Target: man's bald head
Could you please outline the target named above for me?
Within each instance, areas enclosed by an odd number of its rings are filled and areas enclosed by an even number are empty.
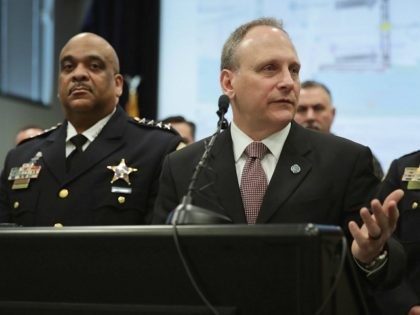
[[[87,49],[92,46],[95,46],[102,51],[107,60],[112,66],[116,74],[120,72],[119,60],[117,54],[115,50],[109,42],[102,37],[94,33],[84,32],[85,33],[80,33],[72,37],[64,46],[61,51],[60,56],[60,61],[65,56],[67,51],[75,46],[82,48],[86,46],[86,50]]]
[[[104,38],[92,33],[80,33],[71,38],[64,46],[60,54],[58,94],[66,114],[66,118],[71,122],[78,132],[82,132],[92,126],[98,121],[111,113],[117,105],[123,89],[123,78],[120,73],[118,57],[113,47]]]

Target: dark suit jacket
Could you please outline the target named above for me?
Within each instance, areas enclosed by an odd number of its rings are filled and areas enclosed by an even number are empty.
[[[67,174],[65,166],[65,144],[67,121],[55,129],[29,140],[10,151],[7,156],[1,177],[0,188],[0,222],[12,222],[26,226],[51,226],[57,223],[76,226],[83,225],[109,225],[142,224],[149,222],[152,209],[157,192],[158,181],[164,156],[168,153],[175,150],[180,141],[180,137],[175,132],[158,127],[152,123],[148,124],[140,123],[130,117],[118,106],[117,110],[94,141],[86,149],[79,164],[74,166],[75,171]],[[11,189],[14,181],[8,179],[11,169],[29,162],[39,151],[42,155],[35,164],[41,166],[41,170],[37,178],[31,179],[28,189]],[[106,167],[118,165],[123,158],[128,166],[138,169],[129,175],[130,186],[122,178],[111,184],[114,172]],[[65,194],[58,194],[64,189],[68,190],[68,196],[64,198]],[[131,194],[127,189],[131,189]]]
[[[395,233],[405,248],[407,255],[407,270],[404,281],[394,289],[380,292],[377,296],[378,304],[383,307],[382,312],[387,315],[407,315],[410,308],[414,305],[420,305],[420,189],[408,189],[408,181],[402,181],[405,168],[410,167],[418,168],[420,165],[420,150],[393,161],[387,174],[381,186],[380,194],[381,200],[391,191],[400,188],[404,190],[405,194],[398,206],[400,211],[400,216],[397,229]]]
[[[295,223],[310,222],[320,224],[340,225],[347,231],[347,222],[351,219],[358,220],[360,207],[371,199],[379,182],[373,173],[371,152],[368,148],[339,137],[308,130],[293,122],[265,196],[256,223]],[[211,152],[207,170],[199,176],[193,196],[193,204],[230,217],[234,223],[246,223],[235,166],[230,130],[226,130],[218,137]],[[167,156],[164,163],[153,221],[155,223],[164,223],[169,212],[175,208],[186,193],[194,169],[203,154],[205,139]],[[389,255],[390,263],[402,254],[396,243],[389,246],[398,248]],[[390,279],[395,280],[401,270],[388,268]],[[301,171],[297,173],[291,171],[292,165],[298,165]]]
[[[257,223],[283,223],[310,222],[322,224],[343,224],[346,217],[358,217],[358,210],[373,194],[378,181],[372,172],[371,154],[369,149],[345,139],[307,130],[293,123],[263,201]],[[196,186],[197,190],[209,183],[213,183],[202,192],[193,195],[194,204],[227,215],[236,223],[246,223],[235,166],[230,129],[220,135],[216,141],[210,156],[209,170],[201,174]],[[156,214],[158,221],[163,222],[168,212],[174,209],[186,192],[192,173],[204,150],[204,141],[200,141],[168,156],[165,162]],[[298,173],[291,172],[291,167],[296,164],[302,170]]]

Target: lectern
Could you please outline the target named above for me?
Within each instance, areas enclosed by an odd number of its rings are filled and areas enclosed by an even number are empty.
[[[187,276],[174,244],[172,226],[115,226],[107,227],[19,228],[0,228],[0,269],[1,273],[0,290],[0,314],[199,314],[212,314],[204,305]],[[177,227],[180,242],[195,279],[209,300],[221,314],[260,315],[268,314],[305,315],[314,315],[325,299],[337,274],[341,258],[342,234],[340,227],[308,224],[284,225],[255,225],[181,226]],[[368,314],[360,289],[359,284],[350,263],[347,260],[338,284],[322,315]]]

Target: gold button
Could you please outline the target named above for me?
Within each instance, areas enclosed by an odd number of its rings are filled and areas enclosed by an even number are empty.
[[[124,196],[120,196],[118,197],[118,201],[120,204],[124,204],[125,202],[125,197]]]
[[[413,202],[412,207],[412,209],[416,209],[418,207],[418,203],[417,202]]]
[[[65,198],[69,195],[69,191],[66,189],[62,189],[61,191],[60,189],[59,196],[61,198]]]
[[[15,209],[19,208],[20,205],[18,201],[15,201],[13,205],[14,210]]]
[[[58,223],[54,224],[55,229],[56,228],[60,228],[64,226],[60,223]]]

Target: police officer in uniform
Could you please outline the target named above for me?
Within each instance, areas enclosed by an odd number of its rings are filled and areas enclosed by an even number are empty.
[[[400,211],[400,218],[395,233],[405,248],[407,255],[407,264],[405,278],[403,282],[398,286],[391,290],[386,290],[378,293],[377,298],[380,306],[382,307],[381,314],[386,315],[420,315],[420,150],[412,153],[405,155],[393,161],[381,187],[380,194],[382,198],[391,191],[398,188],[403,189],[405,193],[403,199],[397,204]]]
[[[10,222],[25,226],[82,225],[115,225],[148,224],[157,192],[158,180],[163,159],[166,154],[175,150],[181,143],[181,138],[170,126],[136,118],[130,118],[118,104],[123,87],[123,78],[119,71],[119,62],[115,51],[111,45],[101,37],[91,33],[81,33],[70,39],[60,52],[59,77],[59,91],[58,95],[66,116],[64,123],[46,131],[42,134],[26,141],[8,153],[2,173],[0,185],[0,223]]]

